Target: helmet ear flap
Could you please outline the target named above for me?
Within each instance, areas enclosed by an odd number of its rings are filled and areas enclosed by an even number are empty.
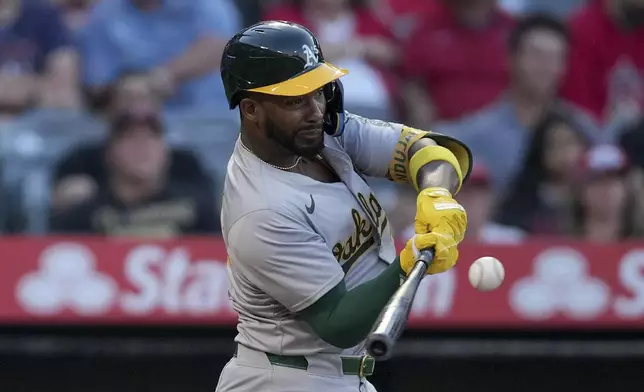
[[[333,100],[335,96],[335,87],[334,82],[333,82],[326,84],[323,88],[323,92],[326,99],[327,103],[331,103]]]
[[[236,93],[230,98],[230,103],[229,105],[231,110],[236,108],[244,97],[243,91],[240,91]]]
[[[338,79],[324,86],[323,91],[327,100],[324,129],[327,134],[337,137],[341,135],[344,129],[344,114],[343,91],[343,87],[341,81]]]

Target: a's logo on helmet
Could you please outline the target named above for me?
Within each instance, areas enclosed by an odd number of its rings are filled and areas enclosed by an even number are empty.
[[[302,45],[302,49],[307,61],[305,67],[316,65],[319,63],[319,58],[318,56],[319,52],[316,46],[312,50],[308,45],[304,44],[306,45]]]

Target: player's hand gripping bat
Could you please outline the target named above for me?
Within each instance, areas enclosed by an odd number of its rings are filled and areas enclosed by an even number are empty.
[[[403,284],[397,290],[383,309],[375,323],[374,328],[367,338],[366,343],[367,350],[370,355],[377,360],[385,360],[390,358],[393,346],[402,334],[405,328],[406,324],[417,289],[434,257],[434,249],[422,250],[414,267]]]

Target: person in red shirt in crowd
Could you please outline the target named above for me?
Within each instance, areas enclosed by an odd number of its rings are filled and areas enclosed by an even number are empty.
[[[428,128],[437,120],[445,121],[454,120],[475,111],[492,102],[507,88],[509,76],[508,71],[507,40],[515,22],[510,16],[499,9],[495,0],[433,0],[435,4],[434,10],[420,29],[413,34],[405,47],[404,64],[401,71],[408,79],[405,90],[404,99],[409,123],[421,128]]]
[[[574,15],[570,22],[570,27],[572,38],[569,72],[562,90],[564,97],[592,112],[601,123],[610,124],[630,108],[644,109],[644,0],[591,0],[587,6]]]
[[[630,164],[624,152],[617,146],[609,144],[602,144],[594,147],[587,152],[583,160],[581,173],[582,185],[577,208],[577,236],[591,242],[614,242],[629,238],[641,237],[641,223],[637,221],[638,215],[633,213],[637,196],[632,193],[629,178]]]
[[[380,119],[391,120],[393,105],[392,96],[396,94],[397,83],[393,69],[397,63],[399,56],[393,35],[376,17],[365,3],[348,0],[298,0],[288,2],[268,9],[263,18],[265,20],[281,20],[293,22],[305,26],[314,32],[322,46],[325,59],[341,67],[352,70],[349,74],[343,78],[345,108],[360,115],[377,114]]]
[[[431,12],[435,9],[436,1],[420,0],[367,0],[371,8],[373,13],[383,24],[389,28],[397,39],[402,40],[408,39],[413,31],[417,30]]]

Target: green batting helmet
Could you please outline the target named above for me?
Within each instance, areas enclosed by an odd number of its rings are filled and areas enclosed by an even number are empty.
[[[282,21],[264,21],[244,29],[231,38],[224,49],[221,62],[221,75],[230,109],[234,109],[243,97],[243,93],[248,91],[281,96],[299,96],[308,94],[327,85],[331,87],[327,96],[330,103],[334,103],[332,109],[337,112],[342,112],[342,92],[336,81],[349,72],[325,61],[319,43],[311,31],[298,24]]]

